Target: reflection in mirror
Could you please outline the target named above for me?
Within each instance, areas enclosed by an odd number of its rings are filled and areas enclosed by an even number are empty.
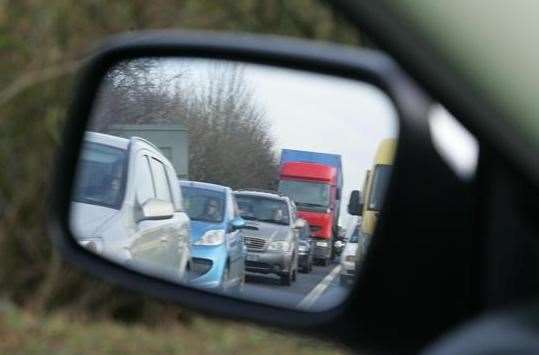
[[[390,100],[378,89],[366,83],[324,75],[261,65],[201,59],[144,58],[120,63],[109,72],[101,85],[83,143],[72,197],[71,228],[79,243],[90,251],[127,267],[175,282],[262,302],[309,311],[328,309],[342,302],[354,281],[375,226],[391,171],[396,142],[397,116]]]

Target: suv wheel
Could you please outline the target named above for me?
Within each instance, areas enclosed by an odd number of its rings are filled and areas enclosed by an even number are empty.
[[[288,286],[292,285],[291,284],[292,275],[292,271],[291,271],[285,275],[280,275],[280,281],[281,285]]]

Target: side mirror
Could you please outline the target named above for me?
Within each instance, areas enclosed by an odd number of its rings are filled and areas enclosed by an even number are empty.
[[[174,209],[172,202],[151,198],[143,203],[141,207],[141,214],[137,221],[150,220],[157,220],[168,219],[173,217]]]
[[[229,231],[232,232],[238,230],[246,229],[249,230],[257,230],[259,229],[255,226],[247,225],[245,221],[245,220],[240,217],[235,217],[237,218],[232,219],[229,224]]]
[[[324,215],[326,223],[315,223],[315,215],[327,201],[317,201],[319,194],[296,206],[307,222],[291,216],[285,225],[262,212],[259,221],[245,216],[235,222],[233,217],[221,222],[226,210],[210,208],[210,202],[233,190],[255,185],[270,188],[272,174],[279,174],[281,191],[248,189],[235,194],[237,203],[260,199],[276,200],[296,194],[299,182],[342,174],[344,154],[349,151],[350,143],[341,138],[343,130],[354,131],[353,151],[374,153],[343,168],[359,173],[376,163],[375,145],[400,137],[397,129],[408,113],[427,112],[422,95],[411,101],[415,91],[390,58],[379,52],[271,37],[151,32],[112,41],[87,62],[71,107],[51,198],[50,218],[56,242],[65,257],[96,275],[130,288],[215,314],[294,327],[312,326],[313,331],[329,324],[346,324],[352,317],[344,290],[309,297],[311,286],[294,293],[297,287],[270,287],[262,292],[245,291],[239,296],[243,274],[276,271],[283,286],[295,281],[296,258],[288,265],[265,265],[266,250],[272,257],[285,253],[295,254],[297,234],[310,234],[308,228],[330,231],[336,210]],[[143,191],[166,187],[172,177],[189,170],[189,178],[202,179],[169,191],[175,202],[184,199],[188,212],[151,226],[151,243],[137,243],[127,251],[124,243],[107,243],[116,238],[138,237],[138,229],[110,216],[118,209],[131,204],[122,204],[124,192]],[[132,220],[163,219],[176,215],[170,203],[143,198],[131,212],[137,212]],[[271,143],[272,127],[282,124],[290,135],[276,135],[274,139],[286,138],[280,153],[282,162],[288,150],[291,166],[278,163],[278,145]],[[104,251],[97,255],[80,246],[77,240],[94,236],[99,226]],[[240,248],[242,243],[249,252],[236,263],[228,264],[221,245]],[[129,162],[138,157],[145,163],[136,166],[151,172],[122,185],[117,181],[133,175]],[[217,88],[219,105],[191,90],[175,90],[179,84],[204,90]],[[292,91],[295,102],[312,102],[301,114],[280,108],[289,106],[289,95],[282,95],[285,89]],[[331,255],[332,240],[313,238],[314,247],[328,262]],[[345,127],[332,125],[332,116],[365,117],[374,109],[381,112],[380,116],[359,120],[343,120]],[[242,135],[241,141],[232,140],[218,150],[213,139],[224,134]],[[169,115],[169,107],[179,108],[184,99],[178,120],[160,120],[161,115]],[[231,81],[237,79],[247,96],[230,95]],[[152,152],[147,158],[128,149],[131,143]],[[240,231],[243,237],[227,240],[225,232],[229,227]],[[98,174],[106,167],[117,179],[109,183]],[[259,108],[268,110],[266,128],[255,114]],[[188,166],[192,152],[202,152],[196,167]],[[174,89],[174,95],[158,95],[145,82],[160,90]],[[339,274],[332,268],[322,268],[321,275],[335,278]],[[206,118],[215,115],[231,118],[227,125]],[[139,112],[156,107],[155,115],[140,117]],[[337,191],[323,195],[347,197],[340,185]],[[204,277],[189,278],[194,271],[207,270]],[[360,105],[348,105],[349,94],[361,101]],[[195,251],[211,253],[216,258],[197,257]],[[120,79],[128,83],[128,90],[114,85]],[[133,106],[131,89],[142,98]],[[272,100],[259,101],[267,95],[262,89],[270,91]],[[249,109],[236,105],[249,98]],[[375,126],[376,134],[362,139]],[[178,238],[171,236],[170,227],[178,231]],[[301,157],[304,153],[315,162],[309,163]],[[232,111],[221,112],[218,108],[225,106]],[[419,121],[411,114],[410,125]],[[223,169],[233,162],[234,170]],[[396,166],[407,160],[394,160]],[[291,238],[277,236],[281,231]],[[349,181],[360,181],[359,175]],[[339,286],[334,281],[328,287]]]
[[[360,216],[362,215],[363,205],[361,197],[361,194],[359,190],[353,190],[351,193],[348,205],[348,213],[352,215]]]
[[[299,229],[304,228],[306,224],[306,221],[300,218],[298,218],[294,223],[294,228]]]

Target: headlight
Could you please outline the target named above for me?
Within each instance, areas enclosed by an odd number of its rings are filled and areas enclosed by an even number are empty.
[[[197,241],[192,244],[197,245],[216,246],[224,243],[225,235],[224,230],[212,230],[205,232],[203,236]]]
[[[269,251],[280,251],[287,252],[290,248],[290,243],[286,241],[272,241],[268,248]]]
[[[298,247],[298,251],[299,251],[303,252],[308,250],[308,247],[304,245],[299,245]]]
[[[79,244],[90,251],[98,254],[102,253],[103,249],[103,240],[100,238],[94,238],[90,239],[87,239],[79,240]]]
[[[348,255],[345,257],[345,261],[348,262],[355,262],[355,255]]]

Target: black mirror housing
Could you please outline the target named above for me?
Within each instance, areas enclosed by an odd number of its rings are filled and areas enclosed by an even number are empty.
[[[56,165],[54,185],[50,195],[49,222],[50,234],[56,247],[64,257],[81,268],[102,278],[133,290],[177,303],[192,309],[215,315],[258,322],[270,325],[290,328],[330,339],[337,337],[348,345],[358,344],[360,336],[365,346],[377,328],[371,325],[381,324],[380,328],[391,328],[390,323],[378,322],[383,312],[373,312],[394,304],[395,295],[376,291],[381,288],[369,277],[361,277],[350,293],[350,300],[330,309],[318,312],[309,312],[250,302],[189,287],[140,273],[110,262],[88,251],[76,242],[69,223],[72,188],[84,132],[101,80],[111,67],[122,61],[142,57],[178,57],[219,58],[307,71],[370,83],[386,92],[398,109],[400,126],[395,164],[396,170],[402,165],[411,165],[419,161],[413,152],[422,149],[427,139],[428,130],[423,128],[421,119],[431,102],[389,57],[379,52],[283,38],[210,33],[166,32],[150,32],[117,37],[110,41],[86,63],[76,88]],[[404,212],[411,210],[405,203],[414,203],[414,199],[393,197],[394,188],[391,183],[387,195],[388,205],[394,207],[383,217],[394,222],[396,231],[409,220]],[[383,267],[383,260],[394,260],[394,245],[383,245],[389,241],[376,231],[376,241],[370,249],[376,250],[379,244],[388,251],[383,257],[370,261],[373,266]],[[356,216],[362,214],[361,194],[356,190],[351,196],[348,211]],[[426,188],[429,184],[417,184],[414,179],[404,175],[400,182],[414,181],[415,188]],[[374,309],[358,320],[354,309]],[[401,169],[400,172],[415,172],[419,169]],[[376,228],[382,229],[386,221],[381,220]],[[411,192],[406,185],[397,191]],[[247,224],[243,229],[259,229]],[[391,317],[392,322],[399,319],[404,317]],[[423,166],[435,166],[421,161]],[[397,256],[405,254],[399,248]],[[390,329],[409,329],[405,327],[394,327]],[[356,288],[363,287],[360,295]],[[416,292],[421,296],[427,292]],[[398,307],[402,310],[411,307]],[[427,230],[426,224],[420,226]],[[343,192],[337,191],[339,197]]]

